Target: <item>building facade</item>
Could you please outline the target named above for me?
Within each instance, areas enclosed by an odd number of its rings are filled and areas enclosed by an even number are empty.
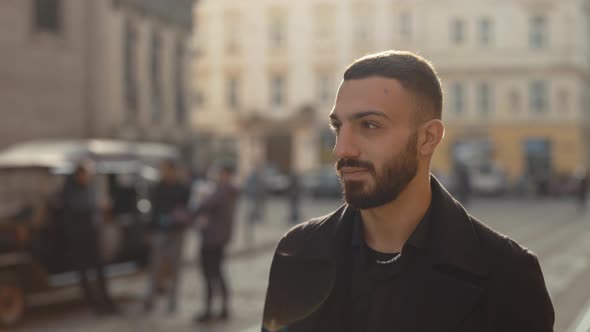
[[[190,125],[189,84],[190,47],[192,27],[192,0],[161,1],[135,0],[11,0],[0,2],[0,45],[3,55],[0,65],[0,147],[27,140],[54,138],[113,138],[167,142],[185,146],[190,145],[194,133]]]
[[[513,182],[525,174],[536,174],[540,179],[551,173],[568,174],[589,162],[589,135],[590,13],[587,1],[577,0],[552,1],[546,0],[304,0],[297,1],[277,0],[241,1],[237,0],[203,0],[195,8],[196,29],[193,46],[198,50],[193,73],[195,78],[193,90],[199,108],[193,120],[197,127],[234,145],[245,173],[260,160],[274,161],[284,171],[302,171],[330,161],[330,151],[333,140],[327,126],[329,112],[344,69],[353,60],[367,53],[389,49],[411,50],[431,60],[442,78],[445,92],[444,119],[447,129],[446,136],[433,159],[433,171],[449,174],[458,161],[471,160],[498,165]]]

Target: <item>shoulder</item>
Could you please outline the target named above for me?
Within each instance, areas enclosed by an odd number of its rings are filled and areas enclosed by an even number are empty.
[[[519,330],[536,331],[552,331],[554,320],[554,310],[537,256],[531,251],[510,238],[495,231],[475,219],[473,224],[479,236],[490,266],[488,283],[491,305],[494,309],[497,316],[503,318],[497,320],[496,324],[503,330],[509,326],[515,327]]]
[[[341,208],[323,216],[316,217],[297,225],[292,228],[282,237],[277,246],[276,253],[281,256],[296,256],[302,249],[311,245],[317,245],[321,238],[316,235],[320,234],[324,234],[334,229],[341,214],[344,208],[342,206]]]
[[[506,235],[499,233],[474,217],[473,216],[469,216],[475,232],[479,239],[484,253],[492,264],[497,266],[500,265],[513,264],[520,265],[536,261],[536,255],[531,251]]]
[[[545,282],[539,261],[535,253],[509,237],[493,230],[484,224],[474,219],[473,224],[476,231],[480,239],[481,246],[489,267],[489,277],[490,287],[496,289],[497,296],[511,298],[519,293],[531,298],[544,297],[544,302],[548,298]],[[511,292],[502,292],[509,289],[514,290]]]

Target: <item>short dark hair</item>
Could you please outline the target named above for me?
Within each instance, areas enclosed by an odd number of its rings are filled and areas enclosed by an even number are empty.
[[[235,174],[236,172],[236,168],[235,164],[231,163],[225,163],[220,166],[220,168],[221,170],[230,174]]]
[[[224,159],[217,160],[216,163],[217,168],[222,171],[231,174],[235,174],[236,172],[236,165],[235,161],[229,158],[222,158]]]
[[[75,163],[73,174],[77,175],[84,172],[88,172],[92,170],[94,168],[95,164],[93,160],[88,158],[84,158],[79,160]]]
[[[443,100],[443,94],[440,80],[432,64],[426,59],[411,52],[391,50],[368,55],[356,60],[346,69],[343,79],[347,80],[362,79],[372,77],[379,77],[395,79],[405,88],[416,94],[417,97],[421,97],[419,101],[426,101],[429,107],[423,107],[423,103],[419,103],[421,114],[417,114],[419,119],[441,119]]]

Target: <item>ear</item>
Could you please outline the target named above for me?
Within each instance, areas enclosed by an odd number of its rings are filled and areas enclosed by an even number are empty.
[[[433,154],[435,150],[442,140],[444,136],[445,130],[444,126],[441,120],[437,119],[433,119],[426,122],[420,126],[419,131],[419,141],[418,152],[422,155],[429,156]]]

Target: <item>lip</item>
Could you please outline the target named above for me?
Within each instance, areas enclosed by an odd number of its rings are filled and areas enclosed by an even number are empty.
[[[369,172],[368,169],[364,168],[350,167],[342,167],[340,170],[341,177],[345,180],[350,180],[362,178],[366,176]]]

